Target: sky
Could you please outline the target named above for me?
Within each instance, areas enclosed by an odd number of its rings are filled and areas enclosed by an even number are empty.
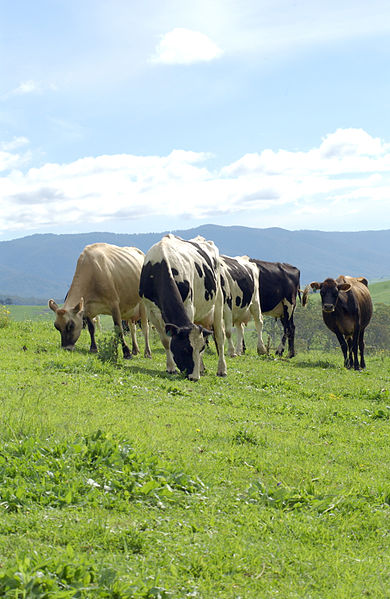
[[[76,233],[98,231],[125,233],[160,232],[210,224],[337,231],[390,229],[390,3],[386,0],[247,0],[142,0],[0,0],[0,241],[38,233]]]

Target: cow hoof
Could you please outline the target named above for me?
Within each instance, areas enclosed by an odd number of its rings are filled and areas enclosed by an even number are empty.
[[[126,360],[131,360],[133,356],[129,353],[130,354],[123,355],[123,358]]]
[[[96,348],[90,348],[89,352],[92,353],[98,353],[98,349]]]
[[[145,353],[144,356],[144,358],[151,359],[152,359],[152,355],[149,353]]]
[[[218,371],[217,376],[222,377],[226,377],[227,375],[227,373],[225,372],[219,373]]]

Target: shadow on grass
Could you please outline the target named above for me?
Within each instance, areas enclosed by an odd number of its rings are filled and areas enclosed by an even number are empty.
[[[306,361],[299,361],[295,362],[291,359],[290,365],[297,368],[312,368],[331,369],[335,369],[339,370],[340,366],[330,362],[324,360],[318,359],[320,360]]]
[[[149,368],[141,366],[135,365],[129,361],[129,368],[132,373],[143,374],[161,378],[162,379],[173,381],[176,380],[186,380],[185,374],[180,373],[170,374],[164,370],[158,370],[153,368]],[[120,365],[117,366],[120,368]]]

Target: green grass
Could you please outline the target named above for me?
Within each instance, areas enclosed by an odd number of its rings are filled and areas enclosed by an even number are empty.
[[[378,282],[370,284],[369,286],[373,299],[373,301],[379,303],[390,304],[390,281],[381,281],[383,282]]]
[[[84,330],[73,354],[59,349],[60,338],[51,321],[14,321],[0,331],[0,413],[2,434],[0,441],[0,596],[12,598],[110,597],[114,599],[148,597],[249,598],[388,598],[390,585],[389,521],[390,505],[389,428],[390,424],[389,353],[369,353],[366,372],[345,371],[340,353],[302,352],[292,361],[256,356],[253,345],[246,356],[228,360],[228,377],[216,378],[217,359],[214,350],[205,355],[207,374],[197,383],[164,373],[165,355],[154,335],[152,361],[140,357],[112,364],[88,353],[89,337]]]

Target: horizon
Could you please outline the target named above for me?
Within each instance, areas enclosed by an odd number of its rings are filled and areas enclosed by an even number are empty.
[[[371,233],[377,233],[390,231],[390,228],[374,229],[364,229],[356,231],[331,230],[309,229],[287,229],[283,227],[274,226],[270,227],[253,227],[242,225],[221,225],[213,223],[205,223],[192,227],[159,231],[129,232],[119,232],[104,230],[98,230],[73,233],[57,233],[53,232],[33,233],[7,239],[0,240],[0,244],[3,242],[18,241],[29,237],[42,236],[66,236],[75,235],[79,236],[90,235],[110,235],[127,236],[164,235],[170,233],[174,234],[182,232],[200,229],[204,227],[213,227],[226,229],[231,228],[247,229],[260,231],[273,230],[279,230],[291,233],[305,233],[305,232],[325,234],[348,234]]]

